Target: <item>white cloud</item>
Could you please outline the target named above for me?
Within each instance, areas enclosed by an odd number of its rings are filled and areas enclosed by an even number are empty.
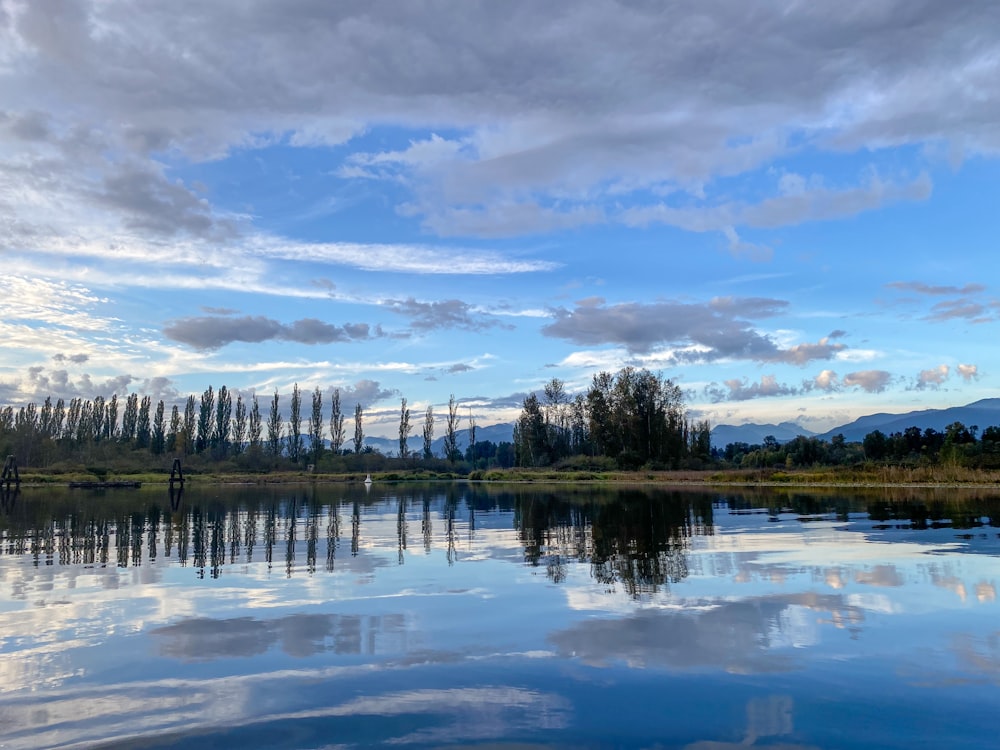
[[[943,364],[934,368],[923,370],[918,374],[916,387],[919,389],[930,388],[936,388],[945,383],[950,373],[949,365]]]
[[[979,374],[977,365],[971,364],[958,364],[956,370],[963,379],[967,382],[977,379]]]

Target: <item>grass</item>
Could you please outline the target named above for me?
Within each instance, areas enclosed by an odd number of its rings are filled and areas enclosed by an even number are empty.
[[[649,470],[628,471],[573,468],[523,468],[475,470],[467,474],[463,473],[420,469],[371,472],[375,482],[441,481],[516,482],[527,483],[607,482],[765,486],[897,486],[913,485],[936,486],[1000,486],[1000,472],[946,465],[905,467],[867,464],[853,467],[820,467],[800,469],[758,469],[653,471]],[[185,470],[185,480],[201,483],[265,484],[300,483],[358,483],[364,481],[367,472],[330,473],[301,471],[243,472],[210,472]],[[121,472],[95,467],[74,467],[70,469],[22,470],[20,476],[23,485],[65,485],[71,482],[92,481],[137,481],[146,484],[167,484],[170,472]]]

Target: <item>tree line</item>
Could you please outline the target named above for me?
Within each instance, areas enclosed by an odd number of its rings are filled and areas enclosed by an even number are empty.
[[[209,387],[199,396],[191,393],[182,403],[170,405],[141,395],[61,399],[46,398],[43,404],[0,408],[0,452],[15,455],[21,465],[45,468],[61,461],[91,463],[129,458],[136,464],[145,456],[186,456],[201,463],[231,461],[238,468],[257,470],[309,465],[330,468],[333,458],[378,454],[365,443],[364,407],[354,403],[353,421],[339,389],[334,389],[327,405],[321,388],[305,393],[295,383],[286,410],[279,391],[263,401],[255,394],[233,393],[227,386]],[[467,418],[469,440],[466,450],[459,450],[460,406],[452,394],[440,420],[429,405],[421,416],[413,415],[405,397],[400,400],[397,458],[412,463],[442,460],[452,465],[464,460],[469,469],[552,466],[596,461],[604,466],[670,468],[699,466],[711,459],[708,422],[691,423],[686,417],[681,389],[668,379],[643,369],[625,368],[617,373],[599,372],[586,392],[570,396],[563,382],[554,378],[542,388],[542,398],[532,392],[524,400],[511,442],[477,441],[477,425],[471,410]],[[442,455],[434,456],[434,431],[439,424],[444,428]],[[412,450],[409,441],[415,430],[422,439],[421,450]]]
[[[563,463],[587,463],[600,458],[605,465],[631,470],[644,466],[655,469],[700,468],[711,460],[710,427],[708,421],[692,422],[687,418],[681,389],[669,379],[644,369],[626,367],[617,373],[601,372],[595,375],[587,392],[569,396],[562,381],[554,378],[544,386],[542,400],[534,392],[524,399],[522,411],[515,425],[514,438],[517,466],[548,466]]]
[[[877,429],[867,433],[861,441],[849,442],[841,435],[835,435],[828,441],[813,437],[799,436],[781,445],[773,436],[766,436],[762,444],[730,443],[722,451],[715,451],[715,458],[725,466],[746,468],[777,467],[839,466],[872,463],[901,466],[924,466],[947,465],[979,469],[1000,469],[1000,426],[989,426],[980,433],[978,425],[967,426],[957,421],[946,426],[943,431],[912,426],[888,435]]]
[[[0,455],[14,454],[21,466],[44,468],[64,464],[148,466],[151,458],[162,456],[186,457],[197,466],[228,461],[233,469],[255,471],[311,466],[323,471],[389,468],[392,460],[410,466],[441,463],[466,470],[519,467],[669,469],[847,466],[873,462],[903,465],[945,464],[1000,470],[1000,425],[980,430],[955,421],[943,431],[913,427],[887,435],[875,429],[860,442],[847,442],[841,434],[828,440],[802,436],[782,444],[769,435],[761,444],[731,443],[722,449],[712,447],[709,422],[689,419],[681,389],[669,379],[645,369],[626,367],[616,373],[599,372],[584,393],[569,394],[563,381],[553,377],[539,392],[524,397],[511,442],[477,441],[477,425],[471,409],[466,417],[469,441],[464,451],[459,449],[460,407],[453,394],[440,418],[431,406],[414,416],[405,397],[400,400],[397,454],[386,456],[365,443],[365,412],[361,402],[348,409],[339,389],[332,389],[328,404],[320,387],[305,393],[295,383],[286,407],[278,390],[262,402],[256,394],[233,393],[227,386],[212,387],[173,406],[133,392],[125,396],[59,399],[0,409]],[[442,454],[434,456],[435,429],[444,428]],[[410,448],[411,435],[421,437],[419,450]]]
[[[334,389],[327,409],[324,405],[324,395],[320,387],[306,394],[295,384],[285,413],[278,390],[263,405],[256,394],[234,396],[228,386],[208,387],[199,397],[191,393],[182,404],[168,407],[162,399],[154,405],[150,397],[132,393],[120,400],[117,394],[110,397],[54,399],[48,396],[40,406],[32,402],[19,408],[0,407],[0,453],[14,455],[22,465],[44,468],[60,461],[85,461],[127,456],[187,456],[209,461],[235,460],[245,468],[274,468],[277,462],[318,465],[326,456],[360,455],[374,451],[365,444],[364,407],[356,402],[353,412],[353,437],[348,438],[349,420],[339,389]],[[399,434],[399,458],[432,460],[436,419],[432,405],[423,414],[421,452],[410,451],[409,440],[413,426],[406,398],[401,399]],[[452,394],[444,421],[445,459],[453,463],[463,457],[458,449],[459,414],[457,402]]]

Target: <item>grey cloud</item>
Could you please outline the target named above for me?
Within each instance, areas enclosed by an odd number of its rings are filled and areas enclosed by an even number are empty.
[[[362,323],[356,324],[348,323],[343,326],[344,331],[350,338],[362,340],[370,337],[370,326],[366,323]]]
[[[316,278],[311,280],[311,284],[316,287],[332,292],[336,290],[336,284],[330,280],[325,278]]]
[[[348,324],[337,326],[314,319],[303,319],[287,324],[261,316],[244,316],[239,318],[231,317],[192,317],[176,320],[165,326],[164,333],[167,337],[200,350],[217,349],[234,342],[257,343],[270,340],[290,341],[307,344],[326,344],[370,339],[374,337],[368,324]]]
[[[230,221],[221,220],[214,214],[208,202],[179,183],[169,181],[160,174],[147,169],[125,168],[118,172],[107,175],[95,196],[96,200],[120,213],[126,226],[130,228],[145,230],[158,235],[171,236],[180,233],[217,239],[234,236],[237,227]]]
[[[983,322],[989,318],[991,314],[988,308],[984,305],[966,298],[941,302],[934,305],[928,319],[936,321],[943,321],[955,319],[966,319],[976,322]]]
[[[384,304],[395,313],[408,317],[414,329],[422,331],[451,328],[459,328],[474,331],[479,331],[500,325],[498,321],[476,312],[472,305],[456,299],[434,302],[420,302],[412,298],[405,300],[389,300]]]
[[[49,124],[49,116],[41,112],[34,111],[21,114],[9,114],[0,111],[0,125],[4,125],[16,138],[25,141],[47,141],[51,135]]]
[[[741,211],[740,222],[755,227],[777,227],[797,224],[807,221],[821,221],[850,216],[898,201],[918,201],[927,199],[931,192],[931,182],[929,176],[923,175],[908,183],[897,184],[874,180],[866,185],[839,191],[833,190],[817,190],[800,194],[778,196]]]
[[[889,372],[881,370],[866,370],[846,374],[842,379],[842,384],[847,387],[857,387],[870,393],[879,393],[884,392],[892,380],[892,376]]]
[[[924,175],[908,183],[899,184],[875,179],[864,185],[839,190],[816,188],[800,193],[781,195],[766,199],[756,204],[726,203],[712,206],[678,207],[662,203],[625,209],[620,218],[626,225],[643,226],[653,223],[661,223],[696,232],[721,231],[726,235],[731,253],[748,256],[752,259],[767,260],[773,255],[771,249],[742,241],[734,230],[733,226],[745,226],[758,228],[773,228],[846,217],[878,208],[889,203],[924,200],[930,196],[932,185],[929,176]]]
[[[18,76],[9,82],[9,99],[52,119],[52,130],[72,118],[104,131],[118,156],[169,152],[200,160],[284,138],[292,145],[341,144],[373,123],[391,123],[405,128],[442,127],[465,133],[453,148],[422,157],[401,155],[395,169],[377,154],[366,159],[417,185],[412,204],[434,232],[491,234],[575,226],[602,219],[596,200],[615,195],[682,188],[694,194],[715,177],[746,173],[802,145],[827,150],[944,143],[970,153],[1000,153],[997,36],[984,30],[1000,27],[1000,6],[990,0],[951,3],[887,0],[847,14],[816,3],[756,5],[710,0],[695,7],[616,2],[559,6],[514,0],[497,7],[490,4],[302,3],[276,5],[182,0],[140,6],[80,1],[76,3],[19,2],[4,30]],[[750,206],[713,209],[705,217],[664,214],[655,220],[716,230],[834,218],[890,201],[921,199],[931,187],[928,179],[871,181],[854,188],[790,191]],[[167,232],[162,216],[177,216],[184,231],[219,230],[217,218],[195,205],[191,193],[125,174],[107,176],[107,202],[136,226]],[[736,252],[751,251],[750,243],[729,239]]]
[[[709,307],[719,312],[728,314],[753,318],[761,318],[770,317],[780,314],[786,310],[789,304],[785,301],[769,298],[747,297],[737,297],[727,296],[713,298],[709,303]]]
[[[1000,305],[994,301],[976,300],[976,295],[986,291],[987,286],[976,283],[970,283],[960,287],[951,285],[932,285],[916,281],[894,282],[886,284],[887,288],[933,297],[949,296],[953,298],[936,302],[924,319],[939,322],[954,320],[968,320],[973,323],[981,323],[996,319]]]
[[[801,365],[815,359],[828,359],[846,347],[842,344],[831,344],[826,338],[815,344],[802,344],[783,350],[770,338],[757,332],[747,318],[767,318],[783,309],[788,304],[780,300],[719,298],[708,303],[659,302],[647,304],[633,303],[607,305],[601,298],[579,301],[575,309],[557,308],[552,311],[554,321],[542,329],[543,334],[550,337],[566,339],[585,346],[608,344],[622,345],[634,352],[647,352],[659,345],[696,346],[695,351],[680,351],[674,355],[680,361],[711,360],[726,357],[764,362],[782,362]]]
[[[54,362],[61,363],[69,362],[75,364],[81,364],[86,363],[89,359],[89,355],[85,354],[64,355],[60,353],[53,356],[52,358]]]
[[[204,312],[211,315],[233,315],[241,312],[237,309],[207,306],[202,305],[200,309]]]
[[[471,371],[475,369],[467,364],[459,363],[458,364],[454,364],[447,368],[446,372],[450,374],[454,374]]]
[[[986,290],[985,286],[981,284],[971,283],[961,287],[941,285],[931,285],[921,282],[912,281],[908,282],[890,282],[885,286],[903,291],[913,291],[921,294],[938,296],[945,295],[968,295],[978,293]]]
[[[777,361],[792,364],[803,365],[814,360],[829,360],[837,353],[846,349],[846,344],[831,344],[826,336],[816,343],[808,343],[796,345],[780,351],[772,358],[765,361]]]
[[[484,410],[501,409],[519,408],[523,405],[524,399],[530,394],[527,392],[515,392],[508,395],[497,397],[475,396],[469,400],[481,405]]]
[[[513,203],[507,202],[502,204],[490,203],[483,206],[450,208],[443,211],[432,206],[412,207],[406,212],[427,214],[422,226],[440,236],[473,236],[495,238],[544,233],[603,223],[608,218],[603,210],[595,206],[576,206],[563,209],[552,209],[528,202]]]
[[[347,411],[346,404],[360,404],[364,409],[377,402],[397,396],[399,392],[394,389],[383,389],[379,382],[367,379],[358,380],[353,386],[340,387],[341,401],[345,408],[345,414]]]
[[[799,394],[802,389],[778,382],[774,375],[764,375],[759,382],[750,383],[745,379],[730,379],[723,382],[724,389],[714,383],[705,388],[705,393],[713,402],[732,401],[742,401],[765,397],[774,397]]]
[[[181,401],[181,395],[175,387],[170,379],[162,376],[157,376],[144,381],[138,391],[150,397],[153,403],[163,400],[166,404],[177,403]]]
[[[72,377],[66,369],[48,370],[40,365],[28,368],[25,382],[18,384],[9,384],[8,389],[17,394],[15,398],[39,403],[48,397],[67,400],[73,398],[91,399],[97,396],[108,398],[114,394],[123,395],[127,393],[130,385],[136,380],[132,375],[124,374],[97,381],[87,372]]]

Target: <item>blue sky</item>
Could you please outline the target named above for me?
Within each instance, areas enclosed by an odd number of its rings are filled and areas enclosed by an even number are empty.
[[[46,398],[141,393],[174,403],[211,385],[268,397],[276,390],[340,388],[347,407],[363,403],[368,434],[395,435],[401,397],[419,414],[430,404],[440,416],[451,393],[480,425],[513,419],[524,396],[554,377],[582,392],[595,372],[633,365],[660,371],[683,387],[692,415],[719,423],[794,421],[819,432],[867,413],[951,406],[997,395],[999,302],[996,250],[1000,140],[1000,6],[993,2],[749,3],[721,0],[676,6],[639,2],[556,3],[237,1],[0,0],[0,402],[17,405]]]

